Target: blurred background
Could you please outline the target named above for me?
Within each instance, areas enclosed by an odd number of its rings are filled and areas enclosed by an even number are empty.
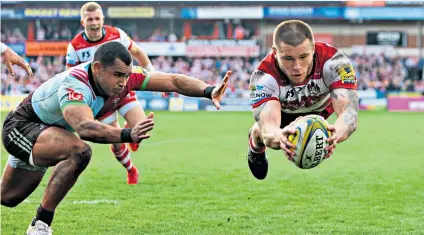
[[[248,87],[250,75],[262,58],[270,51],[273,31],[277,24],[287,19],[300,19],[310,24],[314,32],[315,40],[326,42],[338,48],[351,58],[357,75],[361,101],[361,109],[371,110],[424,111],[424,71],[423,47],[424,41],[424,1],[304,1],[300,2],[226,1],[155,2],[151,1],[135,2],[99,2],[103,8],[106,24],[121,28],[149,55],[156,70],[167,72],[182,73],[200,78],[210,84],[218,83],[227,69],[234,72],[223,110],[251,110]],[[80,7],[86,2],[32,2],[8,1],[1,4],[1,40],[28,61],[35,73],[34,77],[28,78],[23,71],[16,68],[17,76],[11,77],[3,66],[1,72],[1,109],[5,111],[13,109],[25,95],[32,91],[43,82],[65,69],[65,58],[67,45],[76,34],[83,30],[80,24]],[[178,97],[174,93],[164,99],[159,93],[140,92],[138,95],[144,108],[155,110],[209,110],[211,105],[207,100]]]

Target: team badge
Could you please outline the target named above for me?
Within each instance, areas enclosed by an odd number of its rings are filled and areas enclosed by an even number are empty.
[[[83,94],[76,91],[70,88],[67,88],[69,93],[68,94],[68,100],[84,101],[83,100],[84,98]]]
[[[338,73],[340,77],[343,84],[356,84],[356,80],[354,71],[352,65],[346,65],[339,68]]]

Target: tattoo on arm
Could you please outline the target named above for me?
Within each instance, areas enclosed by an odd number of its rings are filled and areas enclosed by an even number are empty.
[[[339,110],[336,110],[338,115],[342,113],[344,113],[343,121],[348,127],[348,136],[349,136],[356,130],[358,114],[359,107],[359,103],[358,94],[356,90],[346,89],[336,89],[330,93],[331,98],[335,100],[345,100],[345,105],[339,107]]]
[[[88,117],[86,111],[79,108],[72,108],[72,110],[65,110],[66,116],[66,120],[69,124],[79,135],[81,139],[92,142],[97,143],[110,143],[111,136],[107,135],[105,131],[108,127],[103,124],[89,118]]]
[[[347,106],[347,113],[344,118],[344,120],[345,124],[349,126],[349,131],[348,136],[349,136],[355,131],[357,124],[357,118],[359,107],[358,94],[356,90],[348,90],[348,98],[349,102]]]
[[[81,128],[85,129],[87,131],[96,131],[102,129],[103,129],[101,124],[94,121],[89,121],[91,122],[87,122],[81,125]],[[103,136],[94,136],[87,139],[86,140],[97,143],[109,143],[107,140],[107,138]]]
[[[259,106],[255,108],[254,108],[253,112],[254,114],[254,118],[256,122],[259,122],[260,120],[260,115],[262,112],[266,104],[267,103],[264,103]]]

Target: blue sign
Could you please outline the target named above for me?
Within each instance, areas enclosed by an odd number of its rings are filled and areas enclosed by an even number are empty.
[[[358,19],[379,20],[424,20],[424,7],[371,7],[367,8],[346,8],[343,16],[347,19]]]
[[[262,10],[264,10],[264,18],[301,18],[299,19],[306,18],[324,18],[331,19],[343,18],[343,8],[339,7],[320,7],[316,8],[312,7],[302,7],[266,7]]]
[[[18,54],[20,55],[24,55],[25,53],[25,43],[5,43],[6,45]]]
[[[161,92],[148,92],[136,91],[137,97],[139,101],[143,108],[143,109],[152,110],[167,110],[169,105],[169,98],[163,98]]]
[[[19,19],[23,18],[23,16],[22,12],[16,11],[14,9],[2,8],[0,11],[1,19]],[[3,5],[3,2],[2,3]]]
[[[192,19],[198,18],[197,17],[197,8],[182,8],[181,11],[181,18]]]

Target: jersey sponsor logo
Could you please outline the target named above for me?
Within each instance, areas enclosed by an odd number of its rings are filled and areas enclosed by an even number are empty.
[[[273,95],[270,94],[262,93],[251,93],[251,97],[252,99],[261,98],[269,98]]]
[[[295,87],[288,89],[286,95],[285,94],[285,99],[287,99],[295,97],[298,93],[302,91],[303,87]]]
[[[68,100],[84,101],[83,100],[84,98],[83,94],[76,91],[70,88],[67,88],[69,93],[68,94]]]
[[[67,64],[75,65],[76,63],[76,61],[74,60],[68,59],[67,62]]]
[[[307,88],[311,96],[312,95],[318,95],[320,92],[320,88],[318,84],[313,82],[312,80],[312,82],[307,84]]]
[[[265,93],[261,92],[260,93],[258,92],[251,92],[251,94],[250,95],[252,104],[258,103],[259,102],[265,99],[268,99],[272,97],[272,95],[270,94]]]
[[[338,69],[338,73],[340,77],[343,84],[354,84],[356,83],[355,74],[352,65],[347,65],[343,66]]]
[[[263,85],[250,85],[249,87],[250,91],[258,91],[256,90],[260,91],[263,90]]]
[[[82,57],[83,59],[88,58],[90,58],[91,54],[90,55],[90,51],[85,51],[83,52],[82,53]]]

